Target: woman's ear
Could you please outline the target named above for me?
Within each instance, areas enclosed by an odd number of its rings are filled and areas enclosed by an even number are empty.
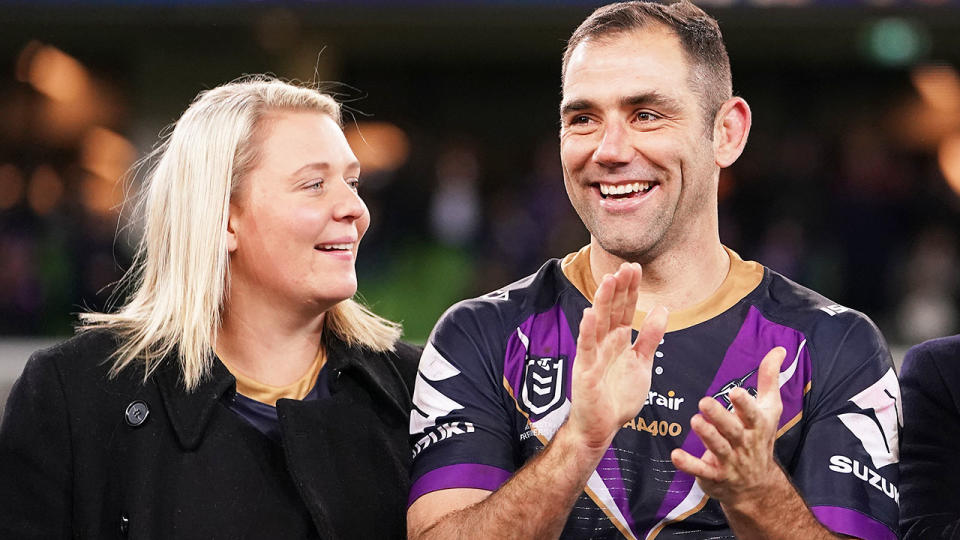
[[[228,253],[233,253],[237,248],[238,244],[234,221],[234,216],[238,215],[238,208],[232,203],[230,203],[228,217],[226,227]]]
[[[721,107],[714,126],[714,136],[713,140],[714,146],[715,162],[721,168],[725,168],[733,164],[740,156],[747,142],[752,120],[751,110],[745,100],[739,97],[733,97],[725,102]]]

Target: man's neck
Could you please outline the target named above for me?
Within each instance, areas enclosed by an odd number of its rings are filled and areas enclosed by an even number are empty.
[[[230,300],[224,310],[215,348],[216,353],[234,369],[258,382],[272,386],[285,386],[298,380],[309,369],[316,358],[322,334],[324,313],[307,317],[279,311],[275,305],[267,301],[261,303],[254,298],[231,294]]]
[[[730,257],[718,240],[698,249],[675,250],[660,255],[642,265],[642,279],[637,307],[638,311],[649,311],[657,305],[662,305],[672,312],[681,311],[703,302],[716,292],[726,277],[730,268]],[[591,271],[596,283],[600,282],[604,275],[615,272],[621,263],[635,261],[627,261],[605,251],[596,240],[591,239],[590,261]]]

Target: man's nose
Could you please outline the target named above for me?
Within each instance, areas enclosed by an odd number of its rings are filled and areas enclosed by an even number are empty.
[[[629,162],[633,155],[633,149],[630,143],[629,134],[625,126],[618,122],[608,123],[604,125],[602,137],[593,157],[595,162],[601,165],[609,167],[622,165]]]

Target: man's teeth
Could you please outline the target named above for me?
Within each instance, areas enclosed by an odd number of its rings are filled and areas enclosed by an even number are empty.
[[[616,184],[618,185],[599,183],[601,194],[605,196],[612,195],[622,195],[637,192],[647,192],[653,185],[649,182],[633,182],[635,183],[623,184]]]
[[[345,244],[333,244],[323,245],[319,246],[319,249],[324,251],[347,250],[351,250],[353,244],[347,243]]]

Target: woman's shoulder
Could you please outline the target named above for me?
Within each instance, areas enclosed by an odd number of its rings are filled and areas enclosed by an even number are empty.
[[[424,347],[404,341],[397,341],[393,353],[399,363],[400,362],[410,365],[411,363],[414,371],[415,371]]]
[[[69,386],[73,388],[95,386],[99,381],[107,380],[113,354],[117,347],[117,340],[114,334],[105,330],[86,330],[52,346],[34,352],[27,361],[18,380],[18,386],[38,389]]]
[[[107,385],[110,358],[116,347],[116,340],[112,333],[100,330],[82,332],[58,344],[36,351],[27,361],[22,372],[12,387],[8,398],[5,417],[16,416],[23,419],[24,429],[29,429],[31,417],[37,422],[63,416],[65,411],[71,410],[73,416],[83,416],[80,411],[95,408],[103,401],[103,394],[120,395],[115,385]],[[5,424],[4,429],[10,428]]]
[[[411,393],[414,386],[419,362],[423,349],[422,347],[405,341],[398,341],[395,345],[393,353],[389,355],[390,359],[395,365],[403,380],[405,386]]]
[[[114,353],[118,345],[116,336],[108,330],[101,329],[82,330],[75,335],[54,345],[37,351],[33,354],[28,362],[28,366],[35,365],[47,367],[55,367],[60,370],[72,371],[89,369],[93,366],[99,366],[105,363]]]

